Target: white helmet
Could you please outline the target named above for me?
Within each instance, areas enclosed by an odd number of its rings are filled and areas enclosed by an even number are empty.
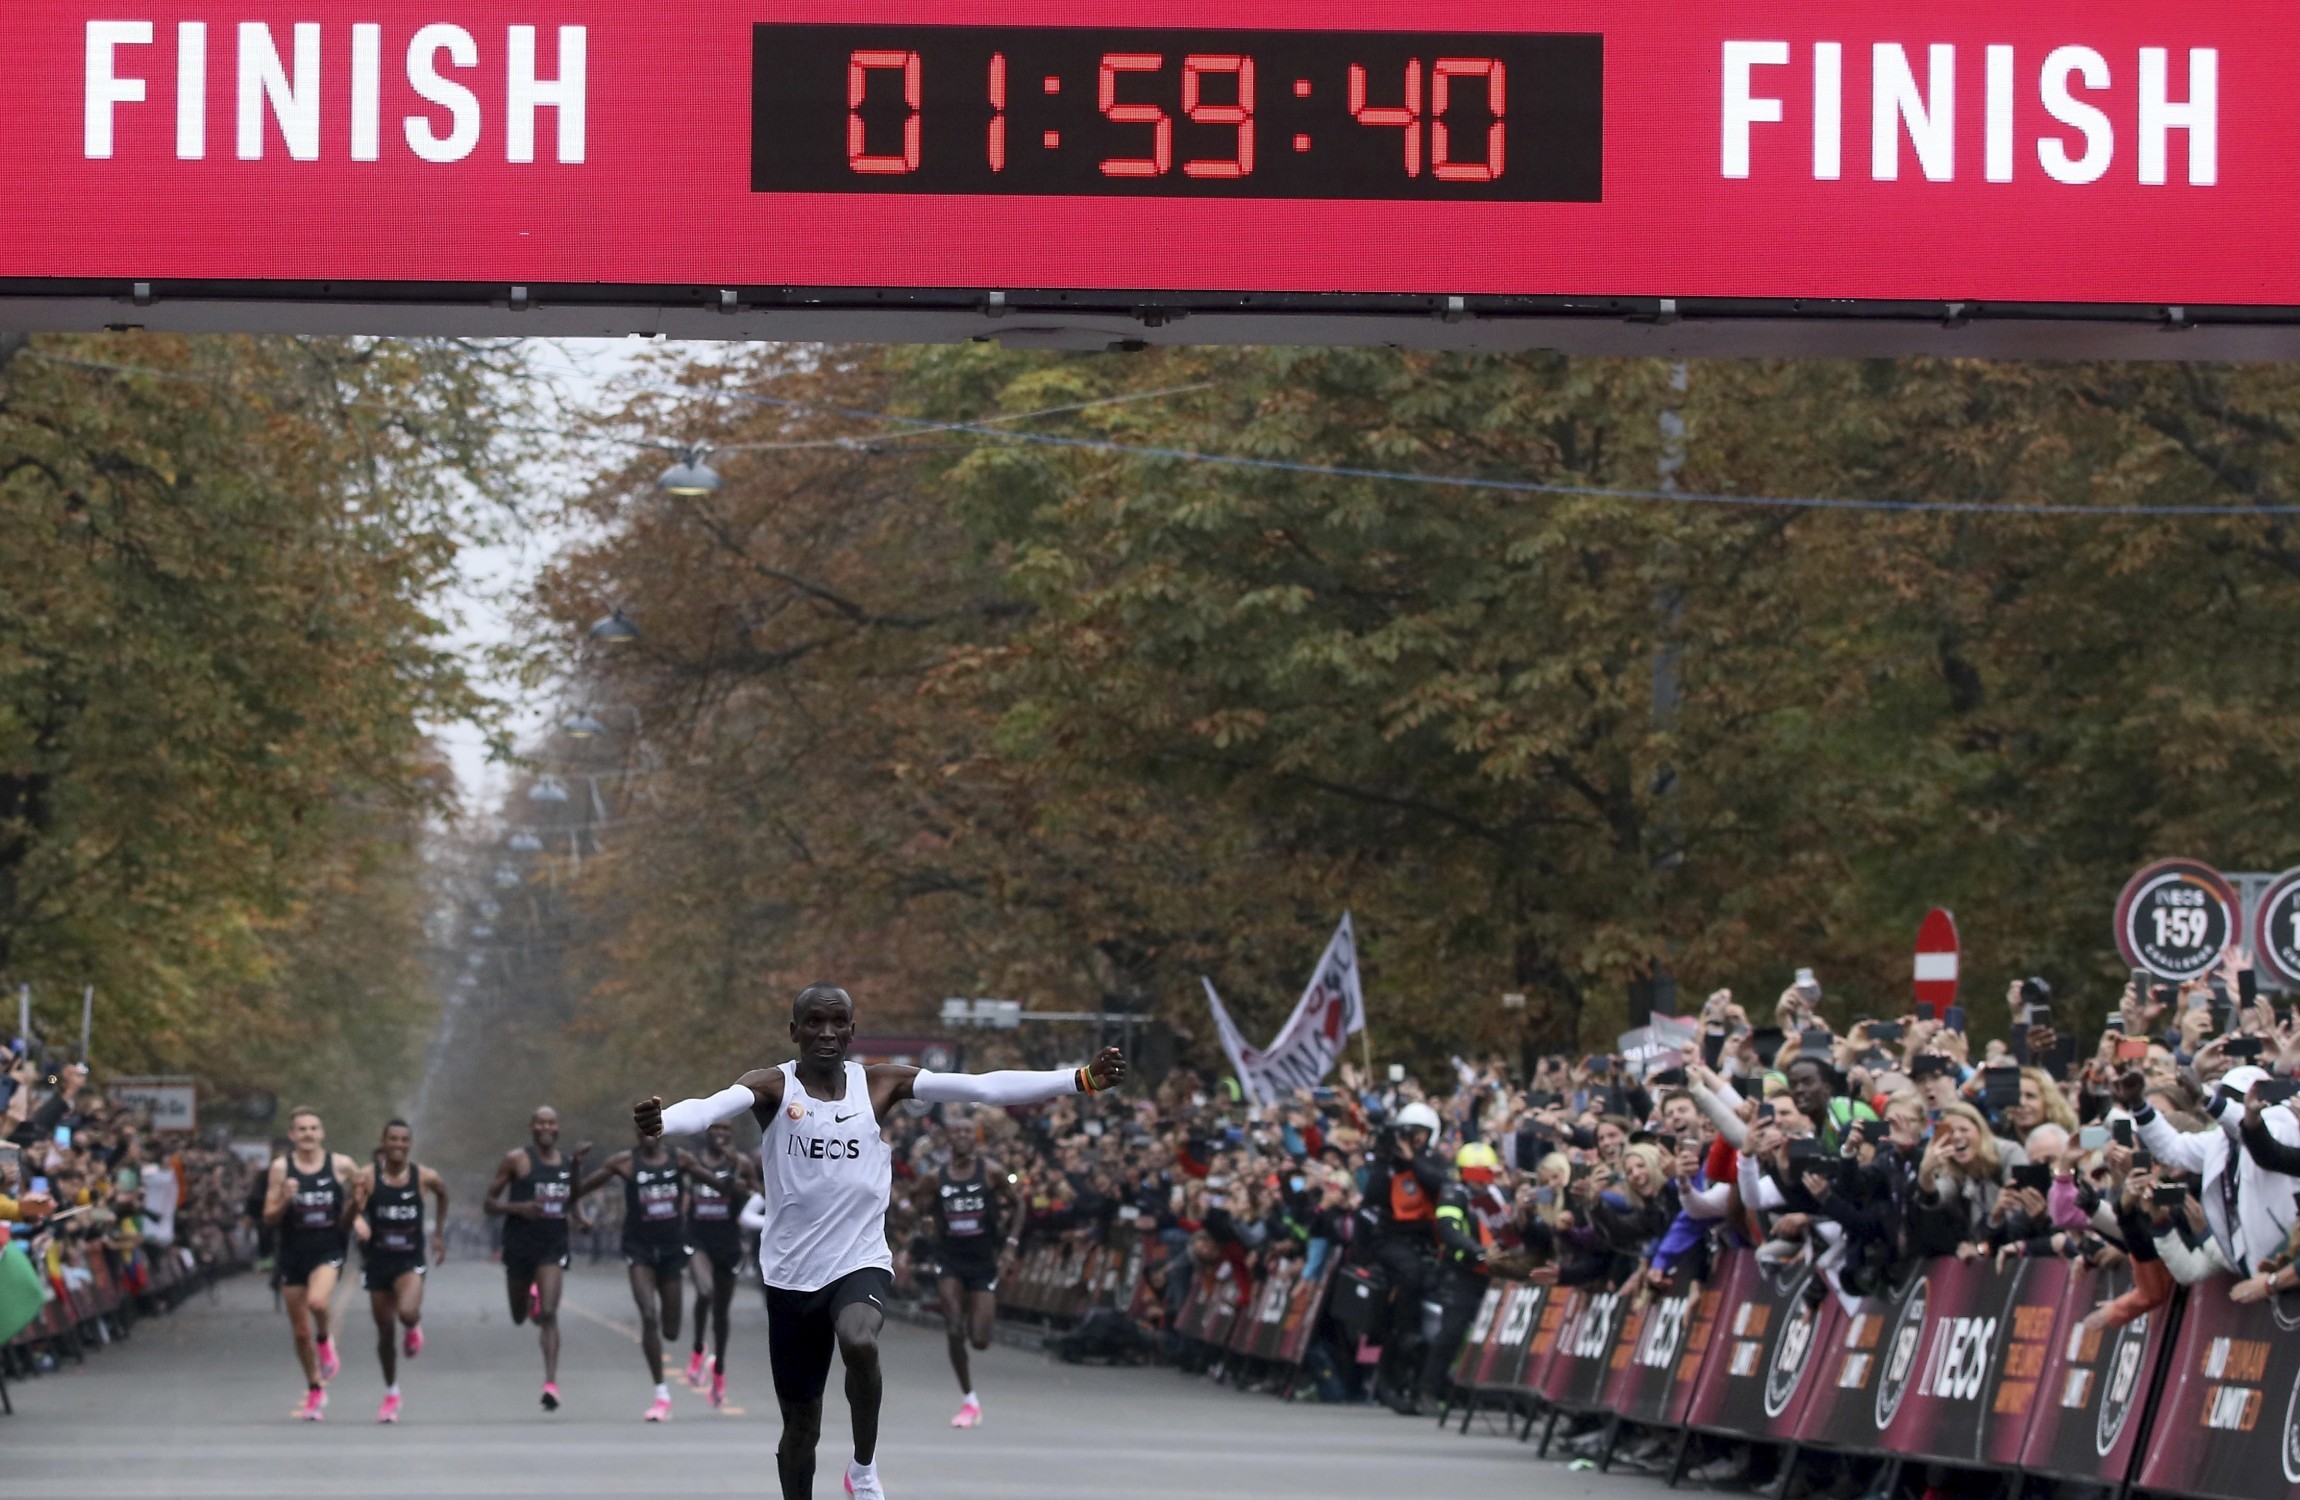
[[[1426,1130],[1434,1140],[1441,1133],[1441,1122],[1435,1110],[1426,1103],[1417,1101],[1405,1105],[1399,1112],[1396,1119],[1396,1127],[1402,1130],[1420,1128]]]

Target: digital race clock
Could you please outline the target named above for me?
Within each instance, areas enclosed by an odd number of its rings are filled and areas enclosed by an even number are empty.
[[[763,193],[815,192],[1594,202],[1602,201],[1604,46],[1600,35],[756,24],[753,33],[752,190]]]

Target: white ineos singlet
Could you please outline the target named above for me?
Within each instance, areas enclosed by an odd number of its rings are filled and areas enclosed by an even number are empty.
[[[833,1102],[810,1097],[789,1061],[779,1067],[785,1079],[782,1103],[762,1136],[761,1159],[766,1222],[761,1234],[760,1261],[765,1284],[780,1289],[812,1292],[860,1268],[893,1269],[885,1229],[892,1179],[890,1154],[873,1111],[865,1067],[852,1061],[845,1064],[845,1098]]]

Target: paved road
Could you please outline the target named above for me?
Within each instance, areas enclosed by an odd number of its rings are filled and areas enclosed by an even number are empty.
[[[396,1429],[373,1424],[380,1387],[364,1304],[351,1324],[327,1422],[314,1428],[288,1419],[300,1389],[285,1324],[253,1278],[241,1278],[169,1318],[141,1323],[129,1343],[92,1356],[85,1367],[13,1387],[19,1415],[0,1421],[0,1491],[12,1500],[148,1500],[152,1497],[405,1497],[772,1495],[777,1427],[764,1375],[764,1312],[756,1296],[738,1299],[729,1390],[740,1414],[717,1414],[678,1384],[674,1423],[652,1428],[638,1420],[649,1395],[619,1267],[579,1273],[571,1282],[561,1383],[569,1405],[554,1417],[538,1410],[539,1365],[531,1331],[509,1326],[494,1266],[452,1265],[433,1274],[423,1357],[402,1367],[407,1411]],[[1282,1497],[1652,1497],[1666,1493],[1655,1481],[1572,1472],[1498,1436],[1458,1436],[1381,1413],[1284,1404],[1164,1370],[1073,1369],[1003,1346],[976,1357],[989,1420],[973,1433],[946,1427],[956,1396],[937,1333],[890,1325],[881,1469],[896,1500],[1278,1500]],[[817,1494],[836,1497],[845,1447],[827,1441]],[[828,1427],[844,1436],[844,1406],[834,1393]]]

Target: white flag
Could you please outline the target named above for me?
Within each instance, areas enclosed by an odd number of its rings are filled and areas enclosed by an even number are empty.
[[[1223,1044],[1251,1104],[1271,1104],[1296,1090],[1315,1088],[1324,1081],[1345,1050],[1348,1037],[1365,1029],[1365,1009],[1350,914],[1345,912],[1291,1017],[1267,1050],[1248,1047],[1208,979],[1202,978]]]

